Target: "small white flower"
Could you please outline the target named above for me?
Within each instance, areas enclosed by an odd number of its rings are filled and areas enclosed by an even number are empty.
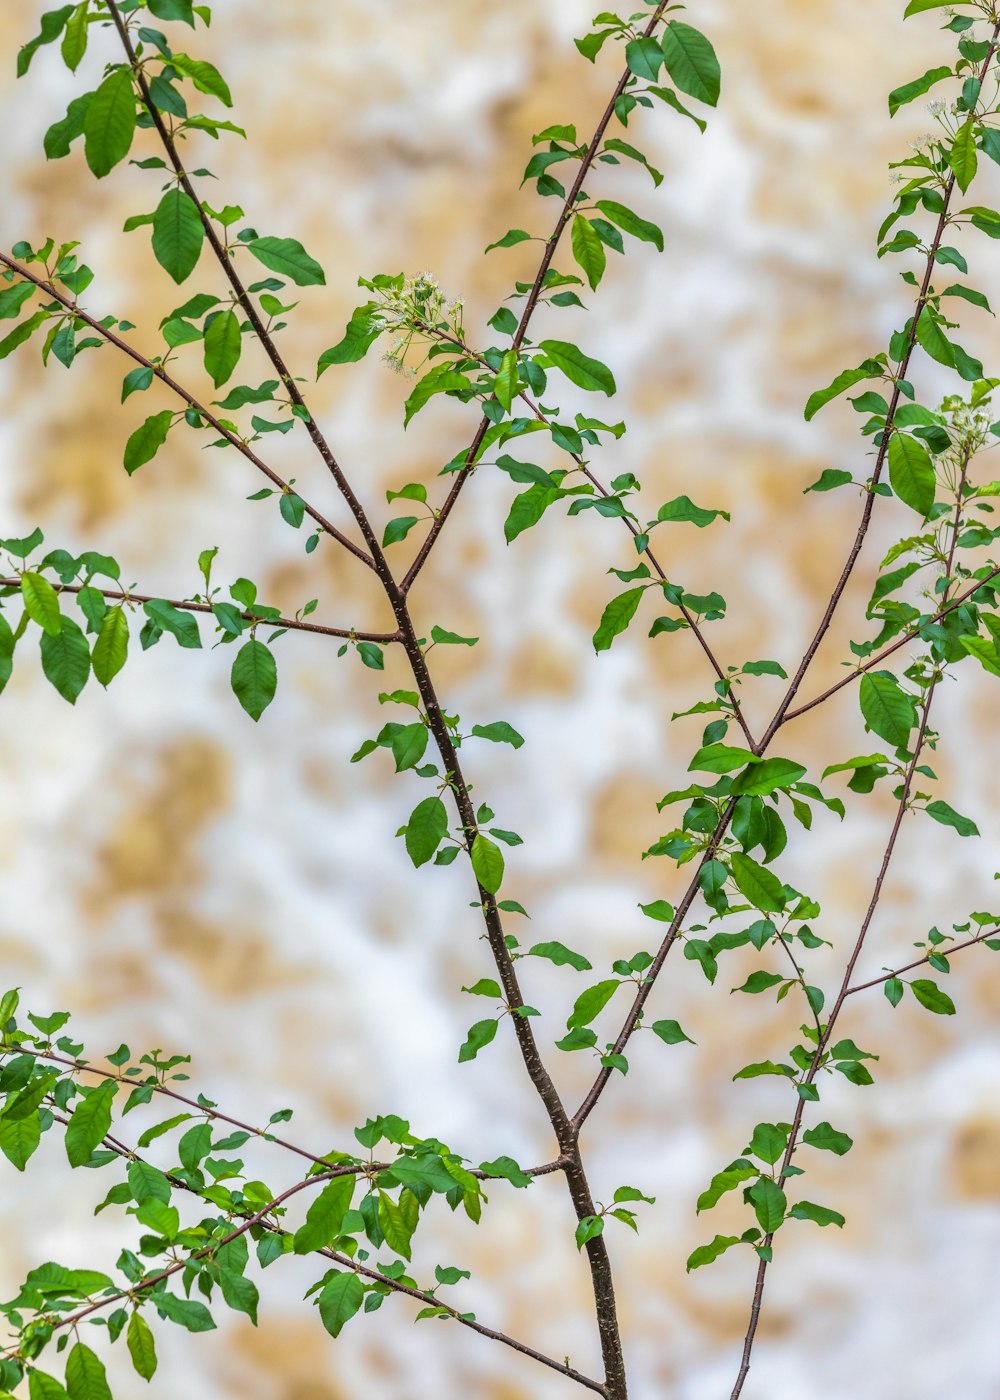
[[[936,99],[927,102],[927,111],[932,117],[937,118],[944,114],[946,107],[946,102]]]

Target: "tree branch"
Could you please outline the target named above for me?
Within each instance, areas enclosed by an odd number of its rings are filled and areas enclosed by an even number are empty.
[[[161,366],[150,360],[88,313],[84,311],[67,295],[1,251],[0,264],[33,284],[57,301],[74,316],[138,364],[149,370],[222,437],[248,460],[285,495],[293,490],[285,481],[255,454],[251,447],[227,427]],[[307,502],[303,500],[305,511],[321,530],[336,540],[370,568],[374,568],[373,559]]]
[[[399,632],[389,633],[366,632],[353,629],[340,629],[296,619],[282,617],[276,620],[264,619],[252,612],[243,611],[238,614],[243,620],[289,630],[307,632],[349,640],[368,641],[383,645],[399,642],[401,638]],[[106,599],[143,604],[148,602],[165,601],[178,610],[215,616],[212,604],[163,598],[110,588],[99,588],[92,584],[81,585],[57,583],[53,585],[58,593],[78,594],[86,587],[102,594]],[[0,576],[0,587],[20,587],[20,576]]]
[[[362,533],[377,571],[381,552],[377,536],[363,507],[351,487],[259,313],[236,270],[231,256],[221,242],[209,215],[198,197],[181,161],[175,142],[152,98],[149,86],[130,39],[127,24],[114,0],[104,0],[115,26],[133,72],[143,102],[155,127],[180,185],[197,209],[207,239],[239,303],[293,403],[304,410],[306,429],[324,463],[334,479]]]
[[[904,818],[909,806],[910,794],[926,736],[929,714],[939,677],[935,676],[930,684],[925,697],[913,751],[904,780],[897,809],[873,892],[855,944],[848,962],[839,993],[816,1048],[810,1067],[802,1081],[804,1085],[812,1084],[817,1075],[849,991],[850,983],[876,911]],[[749,1370],[753,1346],[758,1326],[769,1259],[761,1257],[759,1261],[750,1316],[739,1372],[730,1400],[739,1400]],[[798,1144],[806,1100],[799,1095],[781,1167],[777,1179],[779,1186],[787,1179],[787,1171]],[[774,1234],[768,1234],[759,1248],[770,1248]]]
[[[600,120],[546,246],[512,342],[512,348],[516,353],[521,349],[559,243],[572,214],[586,178],[595,160],[607,129],[615,113],[616,105],[634,74],[626,67]],[[466,454],[465,464],[457,475],[448,496],[401,585],[404,596],[408,593],[427,560],[474,467],[477,456],[491,421],[484,416]],[[652,36],[660,22],[669,0],[660,0],[643,33],[646,38]]]
[[[869,981],[849,987],[845,994],[845,998],[859,992],[882,984],[929,963],[931,957],[935,955],[949,957],[958,952],[996,937],[1000,929],[995,927],[982,931],[976,936],[961,943],[937,947],[932,952],[917,960]]]

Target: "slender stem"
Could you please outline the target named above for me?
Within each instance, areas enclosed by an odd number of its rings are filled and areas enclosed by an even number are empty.
[[[974,937],[958,944],[942,945],[921,958],[874,979],[849,987],[844,996],[846,997],[882,984],[929,963],[931,957],[935,955],[949,957],[958,952],[996,937],[1000,929],[993,928],[984,930]]]
[[[927,258],[924,274],[906,341],[905,353],[897,369],[885,425],[859,527],[847,560],[818,626],[797,670],[762,739],[759,752],[763,752],[781,725],[829,628],[862,549],[871,521],[875,500],[874,488],[881,479],[901,397],[900,381],[906,379],[911,359],[916,346],[918,325],[929,295],[936,259],[949,219],[950,203],[957,184],[955,174],[950,173],[942,193],[942,207]],[[1000,19],[994,28],[987,53],[979,71],[980,83],[984,80],[995,54],[1000,31]]]
[[[930,708],[939,678],[935,676],[929,685],[924,700],[913,751],[904,780],[895,817],[869,904],[845,971],[840,990],[802,1083],[811,1085],[819,1072],[850,987],[850,983],[877,908],[905,814],[908,810],[912,785],[925,740]],[[749,1321],[738,1376],[729,1400],[738,1400],[749,1372],[752,1352],[759,1321],[769,1259],[761,1257],[758,1266]],[[806,1101],[799,1095],[786,1148],[777,1180],[781,1186],[787,1178],[787,1171],[797,1147]],[[774,1235],[767,1235],[760,1247],[770,1249]]]
[[[681,602],[677,606],[718,678],[726,688],[728,701],[732,704],[734,715],[750,747],[755,750],[755,741],[746,721],[734,687],[719,663],[693,613]],[[465,355],[489,369],[488,361],[459,338],[426,323],[419,323],[419,329],[438,340],[453,345]],[[577,467],[603,498],[608,499],[613,494],[599,479],[582,456],[574,452],[568,452]],[[667,575],[648,542],[642,552],[662,582],[667,583]],[[537,421],[549,422],[545,414],[527,391],[521,391],[519,395]],[[635,539],[640,533],[638,527],[627,516],[621,516],[622,521]]]
[[[132,1285],[127,1289],[105,1296],[70,1314],[49,1323],[49,1333],[69,1327],[75,1327],[88,1316],[118,1302],[132,1300],[137,1294],[146,1292],[185,1268],[190,1263],[206,1257],[264,1222],[265,1217],[289,1199],[304,1190],[342,1176],[354,1174],[367,1169],[363,1166],[342,1166],[306,1177],[271,1200],[265,1207],[246,1218],[241,1225],[203,1249]],[[16,1346],[1,1354],[5,1357],[17,1356]]]
[[[507,946],[495,895],[476,882],[487,937],[513,1024],[525,1069],[546,1110],[564,1161],[567,1183],[578,1221],[597,1213],[579,1150],[578,1127],[569,1117],[539,1051],[529,1017],[519,1014],[525,1004],[514,963]],[[455,799],[467,847],[471,851],[478,832],[475,810],[452,735],[446,722],[404,598],[399,597],[395,612],[403,635],[403,642],[431,731]],[[627,1389],[610,1259],[603,1236],[596,1236],[585,1245],[591,1273],[609,1400],[625,1400]]]
[[[871,522],[875,498],[874,492],[869,490],[860,523],[846,562],[819,625],[785,694],[760,740],[752,749],[762,757],[790,715],[790,706],[832,621],[835,612],[856,564]],[[883,437],[872,479],[872,486],[877,485],[885,463],[889,440],[900,398],[899,380],[905,378],[916,343],[917,322],[927,299],[936,255],[948,221],[948,210],[955,183],[953,174],[947,181],[943,205],[927,260],[925,272],[907,340],[907,348],[898,370]],[[667,957],[677,938],[682,921],[698,893],[700,868],[709,857],[707,852],[682,897],[674,919],[668,928],[652,965],[614,1045],[614,1053],[621,1054],[639,1024],[638,1018]],[[593,1110],[611,1077],[611,1071],[603,1066],[572,1120],[579,1126]],[[711,837],[708,853],[717,850],[732,820],[736,802],[730,802],[725,808]],[[980,79],[984,77],[996,50],[1000,27],[998,19],[991,39],[989,52],[980,70]],[[885,656],[905,643],[901,640],[881,654]],[[830,695],[850,681],[845,680],[829,690]],[[794,713],[802,713],[816,705],[817,701]]]
[[[236,270],[231,253],[224,247],[212,221],[186,173],[173,137],[152,97],[142,66],[138,60],[124,19],[115,0],[104,0],[129,61],[143,102],[156,129],[180,186],[196,207],[208,241],[240,305],[293,403],[304,410],[306,429],[357,523],[376,566],[381,554],[378,538],[364,509],[350,485],[291,373]]]
[[[58,593],[78,594],[87,588],[100,593],[107,599],[141,604],[157,601],[166,601],[174,608],[183,611],[214,615],[212,604],[172,599],[109,588],[99,588],[92,584],[70,584],[56,583],[54,587]],[[307,632],[344,639],[374,642],[385,646],[401,640],[399,633],[378,633],[336,628],[292,618],[282,617],[274,620],[268,619],[267,625],[289,630]],[[20,576],[0,576],[0,587],[20,587]],[[238,615],[245,621],[259,624],[263,619],[258,615],[251,612],[242,612]]]
[[[644,1008],[666,959],[679,936],[683,922],[700,889],[700,871],[715,855],[732,819],[736,805],[735,799],[728,802],[712,835],[695,872],[679,904],[650,966],[627,1014],[610,1054],[621,1055],[635,1031],[639,1028]],[[603,1064],[591,1087],[573,1116],[572,1120],[578,1131],[591,1114],[613,1073],[611,1068]]]
[[[77,305],[70,297],[26,267],[0,251],[0,264],[35,285],[58,302],[73,315],[138,364],[149,370],[222,437],[256,467],[281,492],[290,493],[293,488],[256,455],[250,446],[224,424],[161,366],[148,359],[126,341]],[[336,540],[369,567],[374,567],[373,560],[359,547],[307,502],[303,501],[305,511],[321,530]]]
[[[785,724],[819,706],[836,693],[852,683],[919,636],[920,627],[937,622],[967,601],[981,588],[1000,575],[1000,566],[996,566],[946,606],[913,628],[909,629],[896,641],[859,666],[809,702],[786,713],[783,722]]]
[[[557,1361],[509,1335],[487,1326],[459,1313],[457,1309],[444,1302],[432,1292],[418,1289],[394,1279],[376,1269],[366,1267],[329,1246],[313,1251],[350,1271],[366,1277],[427,1306],[444,1308],[451,1319],[489,1339],[497,1341],[602,1395],[606,1393],[602,1384],[584,1375],[568,1365]],[[101,1144],[128,1161],[142,1161],[139,1155],[108,1133]],[[180,1176],[166,1171],[165,1176],[174,1188],[182,1189],[203,1199],[200,1192]],[[265,1231],[283,1238],[290,1233],[275,1223],[267,1220],[259,1220],[255,1223]],[[390,1163],[368,1163],[353,1169],[358,1173],[372,1173],[389,1169]],[[54,1117],[66,1126],[70,1121],[49,1107]],[[234,1214],[247,1218],[249,1213],[235,1210]],[[324,1178],[345,1172],[324,1174]]]
[[[616,105],[634,75],[630,68],[626,67],[600,120],[562,207],[553,231],[548,239],[512,343],[515,353],[521,349],[543,290],[543,286],[563,234],[570,221],[585,180],[596,158],[608,127],[615,114]],[[480,448],[490,425],[490,421],[484,415],[465,457],[465,464],[457,475],[448,495],[401,586],[404,596],[408,593],[427,560],[475,465]],[[660,0],[643,33],[646,38],[652,36],[660,22],[669,0]]]

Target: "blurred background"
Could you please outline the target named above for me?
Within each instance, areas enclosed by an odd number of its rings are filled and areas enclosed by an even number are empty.
[[[374,694],[406,678],[368,671],[327,644],[289,635],[279,643],[279,697],[255,727],[228,693],[228,653],[178,651],[170,638],[129,665],[105,695],[93,680],[71,710],[24,659],[4,697],[0,744],[0,979],[38,1012],[67,1007],[91,1053],[157,1046],[193,1055],[192,1084],[240,1118],[295,1108],[289,1134],[318,1151],[351,1147],[353,1127],[374,1112],[396,1112],[477,1162],[505,1152],[528,1164],[553,1153],[544,1117],[505,1033],[471,1065],[456,1064],[457,1047],[484,1006],[459,991],[491,970],[464,867],[414,871],[394,834],[424,790],[380,754],[352,767],[348,758],[380,722]],[[658,191],[638,167],[603,168],[587,187],[663,224],[666,253],[635,243],[584,312],[539,315],[535,330],[574,337],[613,367],[629,432],[595,461],[604,478],[636,471],[650,515],[677,493],[733,512],[732,525],[660,529],[672,579],[729,597],[729,617],[710,631],[727,663],[773,656],[792,669],[813,630],[859,517],[854,494],[802,495],[826,466],[866,472],[857,419],[843,400],[806,426],[806,395],[883,345],[912,307],[900,260],[875,261],[874,235],[891,202],[886,168],[930,122],[921,102],[888,122],[886,92],[952,55],[933,15],[901,25],[899,2],[775,0],[764,8],[698,0],[688,16],[717,44],[724,97],[706,135],[665,109],[637,118],[638,141],[667,175]],[[485,4],[228,0],[190,47],[223,68],[250,140],[199,141],[194,158],[221,177],[204,191],[215,205],[239,202],[260,232],[299,238],[327,267],[328,287],[304,292],[284,349],[305,377],[359,304],[358,275],[430,269],[465,306],[473,344],[515,278],[533,275],[533,245],[480,255],[512,225],[547,235],[556,205],[517,187],[534,130],[570,120],[588,137],[622,66],[613,44],[592,68],[573,48],[592,16],[587,0]],[[683,779],[703,721],[669,719],[709,692],[704,661],[686,633],[646,642],[641,626],[596,660],[589,638],[633,551],[616,522],[552,513],[508,550],[502,533],[511,483],[483,470],[468,489],[414,595],[417,619],[484,640],[433,653],[444,704],[473,723],[506,718],[527,737],[524,749],[475,745],[466,759],[478,796],[523,837],[503,891],[531,911],[530,940],[562,939],[603,969],[656,938],[636,902],[677,896],[678,877],[640,853],[669,827],[654,802]],[[811,1162],[809,1195],[847,1214],[844,1232],[793,1223],[782,1233],[747,1395],[756,1400],[1000,1397],[995,1301],[1000,1278],[1000,966],[978,949],[955,960],[956,1021],[859,996],[842,1028],[881,1056],[874,1089],[829,1085],[823,1112],[856,1139],[849,1159]],[[723,1209],[697,1220],[695,1197],[744,1146],[755,1123],[792,1114],[780,1081],[730,1082],[746,1061],[784,1055],[801,1017],[795,1006],[726,995],[754,964],[732,955],[711,990],[694,963],[672,959],[651,1001],[654,1015],[678,1017],[697,1046],[634,1043],[632,1075],[611,1085],[585,1136],[595,1193],[604,1201],[624,1182],[657,1197],[638,1236],[609,1226],[636,1400],[721,1400],[734,1380],[756,1260],[740,1251],[687,1278],[688,1252],[744,1216]],[[145,415],[169,404],[158,388],[118,409],[123,363],[110,349],[43,373],[34,348],[2,365],[0,534],[43,528],[51,546],[112,552],[141,591],[185,597],[198,589],[197,552],[217,544],[219,582],[247,575],[284,610],[318,597],[318,620],[379,627],[385,616],[365,570],[331,544],[309,557],[270,504],[245,503],[259,484],[244,461],[181,434],[131,481],[120,466],[123,441]],[[259,1331],[229,1313],[216,1339],[159,1331],[157,1394],[252,1400],[564,1400],[575,1387],[468,1332],[413,1320],[410,1304],[394,1299],[332,1343],[302,1296],[317,1271],[290,1260],[268,1273]],[[5,159],[0,241],[78,238],[96,277],[86,307],[136,321],[135,342],[149,350],[160,318],[194,291],[219,288],[209,257],[180,292],[152,261],[146,230],[123,236],[121,223],[159,200],[158,175],[123,166],[98,186],[75,154],[47,167],[41,135],[99,70],[99,43],[75,83],[46,48],[16,86],[13,54],[38,28],[39,5],[23,0],[5,9],[0,94]],[[909,819],[862,966],[874,977],[929,930],[995,906],[997,686],[969,664],[938,700],[940,795],[979,823],[984,839],[969,842],[925,819]],[[500,1184],[478,1230],[436,1209],[413,1263],[419,1278],[443,1261],[474,1271],[459,1298],[483,1320],[597,1373],[588,1281],[559,1181],[518,1193]],[[385,490],[434,475],[472,436],[475,412],[440,398],[402,434],[403,383],[373,356],[327,373],[310,397],[349,476],[382,522]],[[25,1179],[2,1163],[0,1292],[44,1260],[110,1267],[122,1240],[121,1221],[91,1215],[108,1182],[68,1170],[54,1133]],[[817,930],[836,947],[814,963],[833,987],[869,896],[892,808],[887,791],[793,834],[781,874],[823,902]],[[884,549],[911,525],[904,508],[886,504],[804,696],[838,677]],[[818,765],[870,749],[853,690],[787,729],[780,751]],[[544,1045],[556,1039],[582,982],[535,959],[520,966]],[[339,522],[347,518],[302,435],[265,443],[275,464]],[[995,244],[966,237],[974,284],[1000,295]],[[997,365],[995,323],[971,308],[962,343]],[[586,1055],[557,1057],[559,1083],[576,1103],[595,1067]],[[751,722],[761,729],[782,688],[764,677],[745,692]],[[272,1148],[252,1168],[279,1187],[293,1180],[294,1164]],[[915,377],[932,404],[951,382],[923,357]],[[118,1397],[148,1393],[123,1354],[115,1358]],[[184,374],[204,392],[196,353]]]

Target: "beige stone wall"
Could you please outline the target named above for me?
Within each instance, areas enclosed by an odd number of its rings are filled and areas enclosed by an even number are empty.
[[[344,1145],[368,1111],[397,1111],[477,1160],[506,1151],[527,1162],[550,1153],[545,1126],[504,1037],[471,1067],[454,1062],[471,1010],[459,987],[489,972],[463,870],[414,873],[392,836],[418,792],[377,757],[352,768],[347,759],[372,727],[373,673],[291,636],[280,643],[280,697],[256,729],[227,694],[228,655],[160,647],[130,665],[105,696],[93,682],[72,711],[24,664],[4,697],[0,744],[0,976],[40,1009],[69,1006],[95,1053],[127,1041],[192,1052],[194,1084],[243,1117],[294,1105],[297,1135],[322,1149]],[[901,26],[896,2],[789,0],[739,6],[696,0],[689,16],[714,36],[724,66],[724,102],[707,135],[663,112],[641,120],[643,142],[667,175],[659,192],[636,170],[608,171],[590,183],[664,224],[666,254],[643,247],[613,266],[592,311],[559,322],[614,365],[631,431],[598,459],[604,477],[636,470],[651,512],[678,492],[733,510],[732,525],[662,535],[672,578],[729,596],[730,618],[713,628],[726,659],[798,659],[841,561],[859,509],[849,494],[801,495],[826,465],[865,469],[853,413],[838,405],[808,427],[800,414],[807,393],[882,344],[911,304],[892,260],[874,261],[873,236],[889,205],[886,165],[927,122],[921,108],[888,124],[885,92],[942,59],[932,18]],[[546,231],[555,211],[516,187],[533,131],[555,120],[591,128],[620,62],[612,50],[592,70],[572,48],[591,11],[577,0],[484,4],[229,0],[200,46],[225,69],[250,139],[197,148],[222,178],[214,198],[241,202],[260,231],[299,237],[328,267],[329,287],[304,293],[289,342],[305,375],[357,304],[356,276],[429,267],[465,301],[472,336],[532,260],[531,247],[479,256],[510,225]],[[476,789],[527,842],[511,859],[510,891],[531,909],[534,938],[563,938],[603,967],[651,938],[635,902],[677,892],[678,880],[639,853],[663,831],[654,801],[682,778],[699,722],[668,719],[707,692],[703,661],[688,638],[625,639],[596,661],[588,639],[629,549],[613,521],[551,518],[508,551],[501,529],[510,487],[480,472],[415,596],[420,622],[484,636],[477,650],[434,653],[445,703],[477,721],[508,717],[529,740],[519,753],[469,751]],[[1000,1278],[1000,970],[985,953],[955,966],[956,1025],[874,1000],[852,1008],[847,1033],[882,1052],[876,1089],[831,1086],[823,1108],[857,1140],[850,1159],[818,1164],[811,1194],[847,1213],[843,1234],[790,1224],[769,1287],[751,1400],[992,1398],[1000,1394],[994,1299]],[[660,1198],[639,1236],[613,1239],[637,1400],[717,1400],[730,1392],[753,1262],[735,1257],[686,1279],[684,1257],[732,1217],[694,1218],[693,1200],[759,1121],[789,1114],[780,1083],[730,1084],[747,1059],[781,1054],[795,1032],[794,1011],[727,995],[743,964],[726,963],[715,991],[678,957],[654,994],[656,1013],[679,1017],[698,1047],[635,1046],[632,1076],[613,1085],[586,1135],[598,1197],[628,1180]],[[110,550],[146,591],[193,592],[197,550],[218,543],[222,577],[250,574],[284,608],[317,596],[322,620],[376,626],[385,615],[361,568],[330,547],[307,559],[267,506],[244,503],[256,484],[242,461],[178,437],[132,481],[120,469],[122,442],[160,391],[116,408],[123,363],[105,350],[66,372],[23,353],[3,366],[0,471],[3,535],[42,524],[53,543]],[[169,1339],[156,1393],[269,1400],[560,1400],[568,1385],[471,1336],[412,1321],[405,1303],[356,1322],[334,1346],[299,1299],[313,1276],[297,1262],[269,1275],[260,1331],[230,1322],[223,1338]],[[151,261],[145,232],[118,234],[123,219],[158,199],[157,175],[125,168],[97,187],[79,156],[46,168],[40,138],[74,91],[47,52],[15,88],[12,50],[35,30],[36,5],[20,0],[3,11],[0,98],[5,161],[0,240],[78,237],[98,276],[86,305],[132,318],[147,348],[159,317],[183,299]],[[931,926],[991,905],[998,836],[996,690],[965,669],[942,698],[941,793],[981,824],[980,843],[910,820],[865,960],[873,976]],[[465,1295],[482,1318],[596,1369],[586,1284],[556,1182],[518,1196],[502,1188],[478,1232],[442,1218],[420,1256],[472,1267]],[[350,477],[376,510],[386,488],[435,475],[475,426],[462,405],[440,402],[400,434],[402,385],[377,360],[327,374],[312,397]],[[112,1263],[114,1224],[89,1215],[103,1184],[66,1170],[51,1142],[40,1178],[2,1177],[0,1289],[45,1258]],[[794,836],[782,872],[821,898],[831,982],[871,890],[889,810],[885,800],[853,800],[849,825],[819,818],[810,841]],[[811,762],[867,750],[855,696],[791,726],[782,748]],[[837,677],[879,557],[906,522],[885,509],[807,690]],[[576,987],[571,972],[530,967],[526,978],[546,1042],[558,1034]],[[273,448],[276,466],[343,520],[330,483],[296,437]],[[968,242],[978,281],[1000,295],[994,246]],[[976,312],[963,339],[996,364],[995,324]],[[592,1069],[583,1058],[557,1066],[572,1100]],[[748,700],[758,725],[780,692],[764,679]],[[254,1162],[269,1183],[292,1179],[279,1153]],[[121,1365],[120,1400],[146,1392]],[[206,258],[196,286],[216,285]]]

